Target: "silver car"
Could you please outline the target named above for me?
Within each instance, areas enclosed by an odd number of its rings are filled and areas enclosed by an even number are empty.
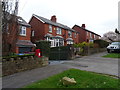
[[[108,47],[107,45],[107,49],[108,53],[115,52],[120,52],[120,42],[112,42]]]

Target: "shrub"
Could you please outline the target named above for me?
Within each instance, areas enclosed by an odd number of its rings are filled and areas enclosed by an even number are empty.
[[[42,57],[43,56],[49,57],[50,51],[50,42],[48,41],[37,41],[36,44],[37,48],[36,46],[36,49],[40,49],[41,53]]]

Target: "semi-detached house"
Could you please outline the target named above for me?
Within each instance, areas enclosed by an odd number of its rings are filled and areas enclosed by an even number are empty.
[[[34,43],[39,40],[46,40],[51,42],[51,47],[64,46],[66,46],[68,44],[79,43],[78,39],[79,33],[73,29],[72,29],[69,27],[65,25],[61,24],[57,22],[57,19],[55,15],[51,17],[51,19],[50,20],[46,18],[33,14],[29,22],[30,26],[31,24],[32,34],[31,41]]]
[[[93,42],[95,40],[100,39],[101,36],[100,35],[93,32],[87,29],[86,28],[85,24],[82,24],[82,26],[76,25],[74,25],[72,29],[73,29],[79,32],[80,33],[79,36],[79,43],[84,42]]]

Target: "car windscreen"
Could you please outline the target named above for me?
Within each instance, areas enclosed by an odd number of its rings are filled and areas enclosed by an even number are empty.
[[[112,43],[110,44],[112,45],[120,45],[120,42],[114,42]]]

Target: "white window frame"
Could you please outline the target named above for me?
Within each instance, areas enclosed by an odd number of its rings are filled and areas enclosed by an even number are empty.
[[[56,34],[60,34],[61,36],[62,32],[62,29],[57,27]]]
[[[71,37],[72,37],[72,31],[68,31],[68,36]]]
[[[74,33],[74,37],[77,38],[77,33]]]
[[[52,33],[52,25],[49,25],[49,32]]]
[[[92,33],[90,33],[90,38],[92,38]]]
[[[67,41],[67,44],[74,44],[73,41]]]
[[[87,35],[88,37],[88,33],[87,31]]]
[[[35,36],[35,31],[33,29],[32,34],[32,36]]]
[[[21,26],[20,31],[20,35],[22,36],[26,36],[26,27],[25,26]]]
[[[94,39],[96,39],[96,35],[94,35]]]

